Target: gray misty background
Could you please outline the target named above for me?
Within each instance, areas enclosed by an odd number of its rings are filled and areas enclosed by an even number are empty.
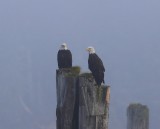
[[[57,68],[57,52],[61,43],[67,42],[70,49],[73,55],[73,64],[81,66],[83,71],[89,71],[87,65],[88,54],[84,49],[89,46],[94,46],[97,53],[102,59],[106,68],[105,78],[106,84],[111,85],[110,123],[109,123],[110,129],[126,129],[126,109],[129,104],[135,102],[139,102],[148,106],[150,110],[150,129],[159,129],[160,115],[156,114],[160,112],[159,92],[160,90],[159,83],[160,85],[160,56],[160,4],[159,0],[72,0],[1,0],[0,3],[0,129],[55,129],[56,123],[56,91],[55,72]]]

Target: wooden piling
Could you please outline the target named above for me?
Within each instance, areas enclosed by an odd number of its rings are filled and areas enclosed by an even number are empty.
[[[57,107],[56,111],[57,119],[57,129],[72,129],[73,123],[72,121],[74,117],[74,112],[73,112],[75,107],[76,97],[76,88],[78,76],[79,72],[75,72],[71,71],[74,69],[60,69],[62,70],[57,70],[56,76],[57,88],[56,86],[57,92]]]
[[[149,129],[149,110],[147,106],[146,105],[138,104],[130,104],[127,110],[127,129]]]
[[[79,129],[108,129],[108,123],[109,105],[110,87],[108,86],[100,86],[95,85],[95,82],[91,73],[86,73],[79,76],[79,96]]]
[[[91,73],[87,73],[79,75],[80,71],[74,68],[69,68],[71,69],[65,69],[57,70],[56,76],[57,84],[57,107],[56,111],[57,119],[57,129],[108,129],[108,123],[109,105],[110,91],[110,87],[108,86],[101,86],[99,87],[95,85],[95,82]]]

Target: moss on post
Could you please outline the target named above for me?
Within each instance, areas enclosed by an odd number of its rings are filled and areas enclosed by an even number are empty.
[[[80,69],[82,69],[78,66],[74,66],[70,68],[64,68],[57,71],[62,72],[64,73],[62,74],[66,77],[77,77],[80,73]]]

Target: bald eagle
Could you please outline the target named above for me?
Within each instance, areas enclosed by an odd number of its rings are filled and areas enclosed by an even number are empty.
[[[89,52],[88,65],[89,68],[92,73],[93,77],[94,77],[97,84],[99,87],[102,83],[106,83],[104,81],[104,75],[105,69],[102,61],[95,52],[95,49],[92,47],[88,47],[86,50]]]
[[[72,56],[71,51],[67,48],[67,44],[65,43],[64,43],[60,46],[60,48],[57,55],[58,66],[60,69],[63,68],[68,68],[72,67]]]

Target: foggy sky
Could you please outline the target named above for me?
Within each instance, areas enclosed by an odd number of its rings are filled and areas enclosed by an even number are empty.
[[[30,68],[33,73],[33,82],[39,81],[41,78],[44,82],[38,82],[52,87],[53,95],[49,102],[55,102],[49,107],[53,107],[53,118],[50,119],[55,122],[55,110],[56,106],[55,83],[55,71],[57,68],[57,52],[61,43],[66,42],[73,55],[73,64],[81,66],[82,71],[89,71],[87,65],[88,54],[84,49],[89,46],[94,46],[97,53],[102,59],[106,68],[105,79],[107,84],[111,85],[111,94],[110,117],[110,129],[126,129],[126,109],[129,103],[135,102],[139,102],[148,106],[150,110],[150,129],[158,129],[160,118],[157,114],[160,104],[158,100],[159,95],[160,73],[160,57],[160,19],[159,15],[160,9],[160,2],[156,0],[81,0],[77,1],[73,0],[5,0],[0,0],[0,59],[1,60],[0,69],[1,73],[0,86],[3,92],[3,85],[7,84],[9,80],[13,80],[10,74],[14,60],[12,60],[16,51],[25,50],[30,52],[32,63],[32,68]],[[16,62],[14,64],[16,68]],[[51,91],[48,93],[52,94]]]

